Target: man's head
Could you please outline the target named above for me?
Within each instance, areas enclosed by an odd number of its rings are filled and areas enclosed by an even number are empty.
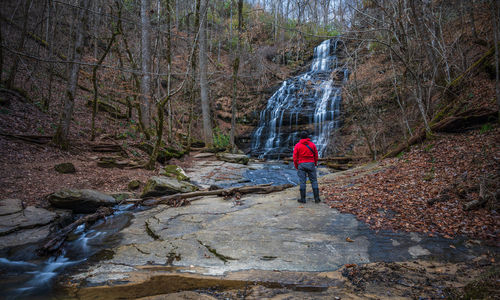
[[[309,138],[309,135],[307,131],[301,131],[299,135],[300,139],[304,139]]]

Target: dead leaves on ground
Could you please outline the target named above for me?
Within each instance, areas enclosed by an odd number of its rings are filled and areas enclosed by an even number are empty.
[[[461,235],[498,241],[500,230],[500,216],[493,208],[481,208],[474,211],[464,211],[463,204],[478,197],[477,187],[481,178],[488,177],[492,184],[490,188],[494,190],[498,189],[500,166],[499,162],[500,152],[498,138],[500,130],[497,128],[485,133],[477,131],[465,134],[452,134],[432,140],[416,147],[399,158],[389,159],[381,162],[385,169],[357,178],[351,173],[337,182],[322,188],[327,202],[333,208],[345,213],[352,213],[359,219],[369,224],[371,228],[376,230],[385,229],[401,231],[426,233],[431,236],[439,234],[446,238]],[[429,199],[441,198],[429,205]]]

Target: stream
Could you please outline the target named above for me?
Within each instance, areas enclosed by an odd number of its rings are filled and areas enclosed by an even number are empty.
[[[133,204],[119,205],[115,207],[115,213],[97,222],[88,228],[82,223],[68,238],[60,255],[47,258],[39,257],[35,252],[38,245],[29,245],[12,249],[7,253],[6,257],[0,257],[0,289],[2,293],[0,299],[22,299],[26,298],[33,299],[46,299],[52,297],[53,282],[57,276],[83,263],[99,258],[103,249],[116,245],[120,238],[119,232],[129,224],[134,212],[145,209],[140,207],[132,209]]]
[[[107,249],[117,245],[120,240],[120,231],[128,226],[135,213],[148,209],[150,207],[135,207],[131,204],[115,206],[115,213],[95,223],[87,228],[82,224],[69,236],[60,255],[47,258],[39,257],[35,252],[38,245],[29,245],[12,249],[7,253],[0,253],[0,288],[3,292],[0,299],[18,299],[22,298],[39,299],[46,299],[52,297],[54,282],[58,276],[72,270],[82,264],[105,258]],[[234,181],[220,182],[219,187],[254,185],[268,183],[275,185],[288,184],[298,184],[298,179],[292,163],[285,164],[282,162],[254,163],[242,173],[243,179],[236,183]],[[327,173],[323,168],[318,171],[320,176]]]

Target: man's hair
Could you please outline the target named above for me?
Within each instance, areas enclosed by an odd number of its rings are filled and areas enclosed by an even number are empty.
[[[307,131],[301,131],[299,135],[300,139],[304,139],[309,138],[309,135]]]

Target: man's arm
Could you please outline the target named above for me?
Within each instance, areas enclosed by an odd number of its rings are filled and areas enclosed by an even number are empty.
[[[293,160],[295,168],[298,169],[298,159],[299,161],[298,155],[299,157],[298,153],[297,144],[294,148],[293,153]]]
[[[314,154],[315,167],[316,166],[318,166],[318,153],[316,145],[314,143],[314,151],[315,149]]]

